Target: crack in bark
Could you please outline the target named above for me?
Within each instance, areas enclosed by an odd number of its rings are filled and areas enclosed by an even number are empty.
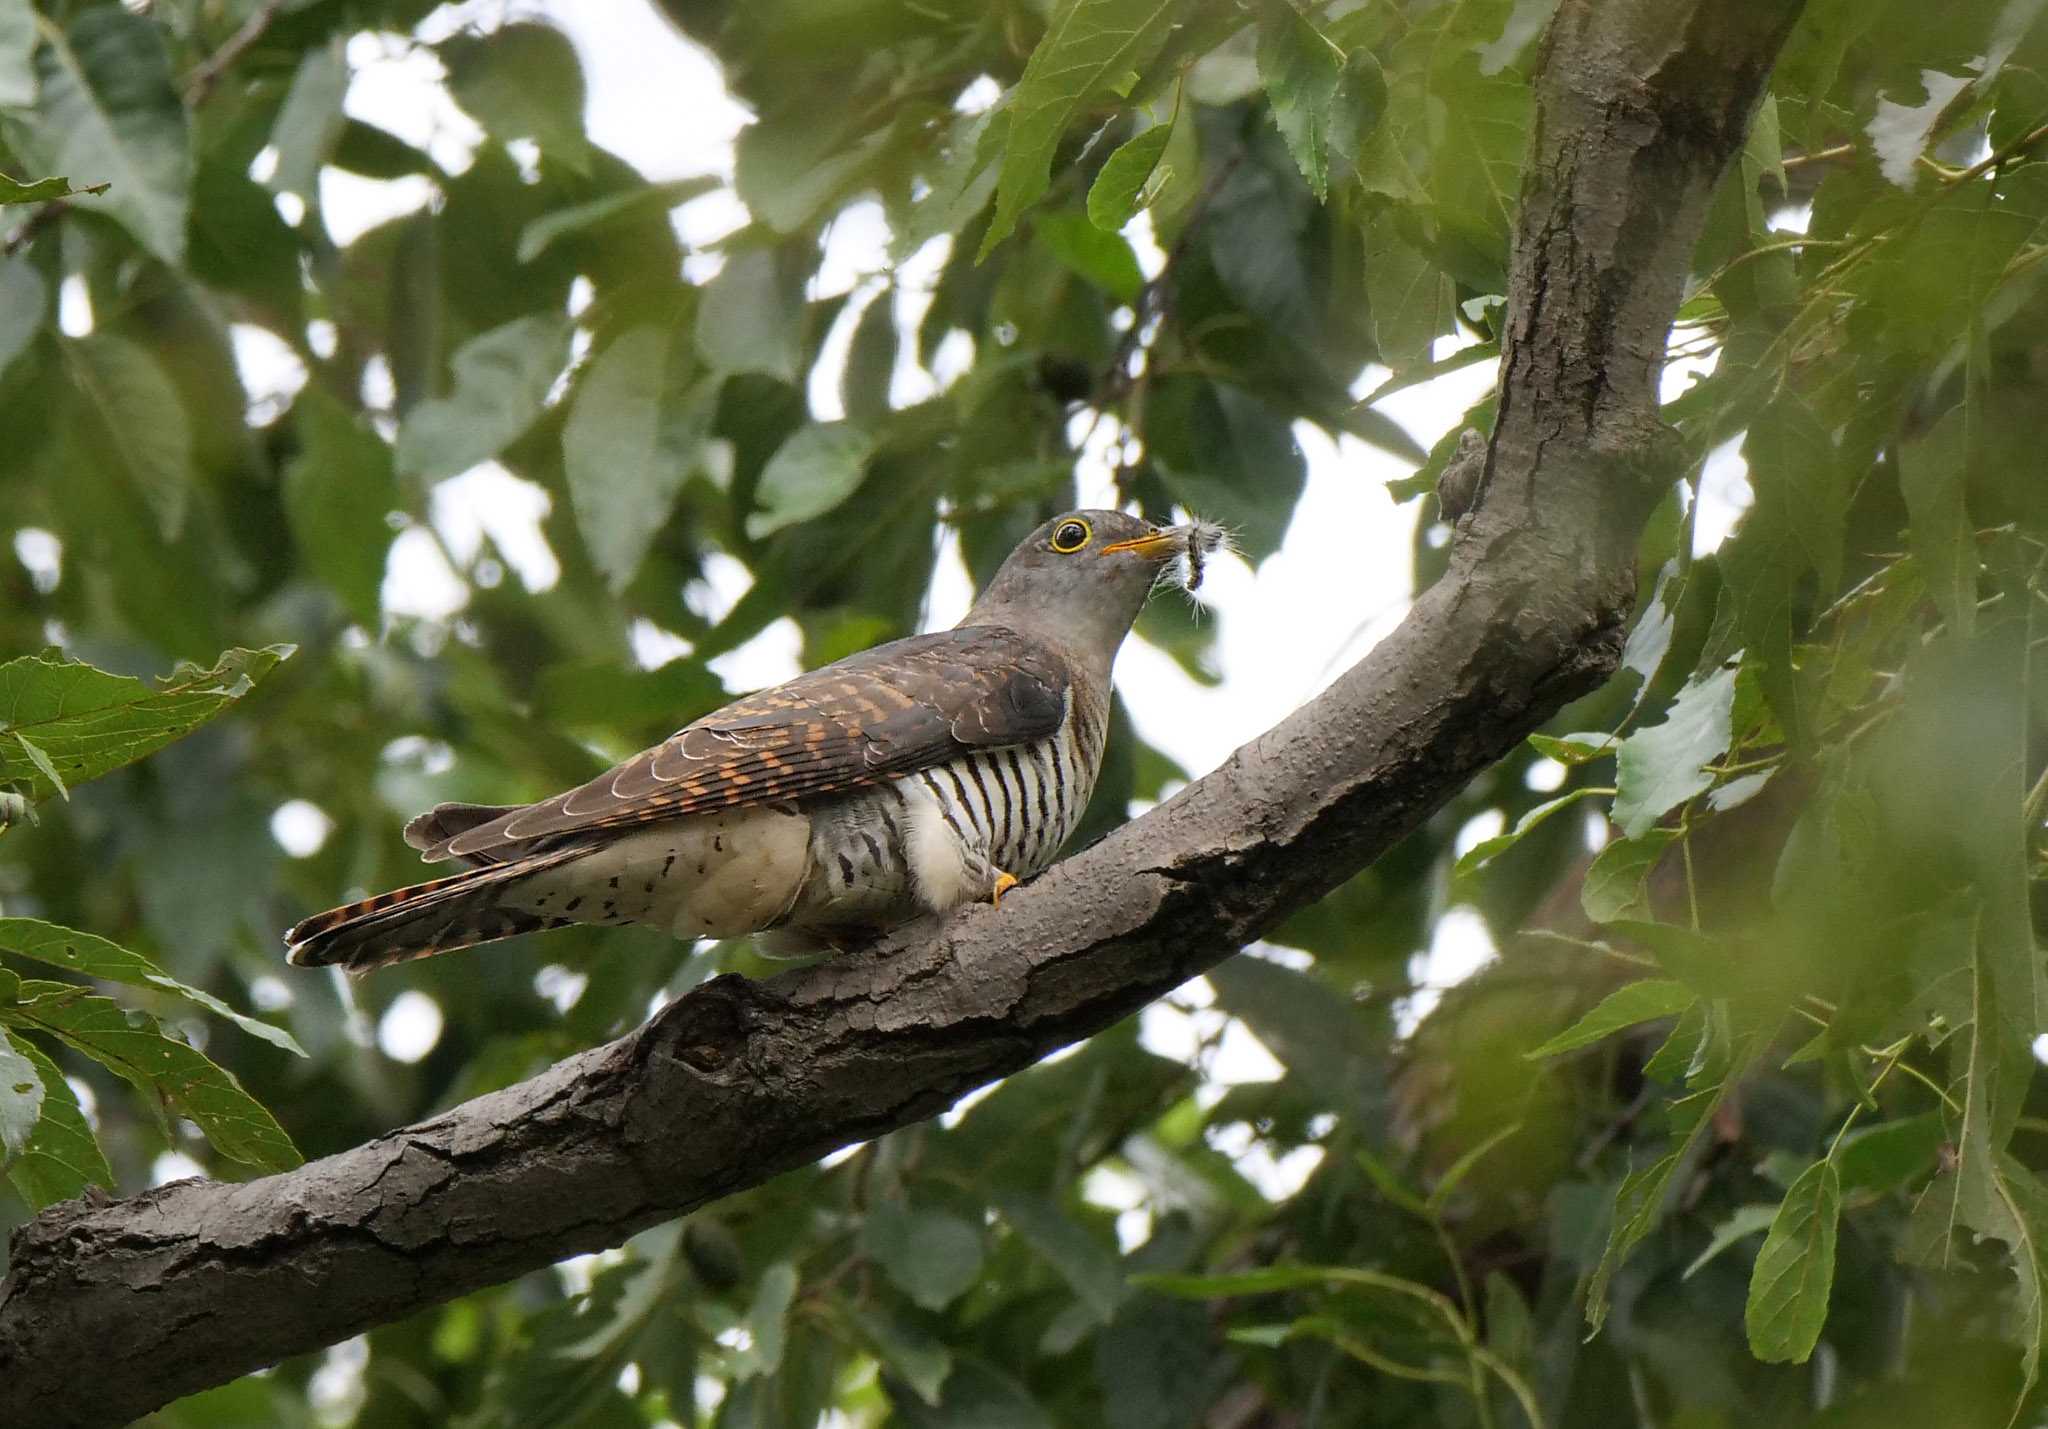
[[[1554,711],[1616,669],[1635,579],[1633,543],[1658,491],[1677,475],[1673,442],[1657,422],[1656,373],[1694,239],[1801,0],[1563,0],[1545,43],[1513,252],[1497,419],[1448,570],[1395,631],[1326,691],[1157,809],[985,908],[903,930],[868,948],[758,984],[727,976],[704,982],[627,1037],[411,1127],[286,1173],[239,1185],[179,1182],[125,1200],[93,1195],[52,1208],[15,1233],[0,1297],[0,1424],[115,1425],[186,1394],[581,1251],[598,1249],[847,1144],[897,1128],[1114,1021],[1225,957],[1364,867]],[[79,1345],[113,1352],[100,1374],[75,1373]]]

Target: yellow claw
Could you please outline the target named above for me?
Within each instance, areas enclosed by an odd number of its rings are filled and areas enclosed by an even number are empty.
[[[991,895],[991,905],[999,907],[1003,894],[1019,884],[1019,880],[1006,871],[997,870],[997,875]]]

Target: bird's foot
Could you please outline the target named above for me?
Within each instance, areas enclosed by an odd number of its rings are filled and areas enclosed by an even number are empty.
[[[999,907],[1003,895],[1019,883],[1018,879],[1006,871],[997,870],[990,897],[991,906]]]

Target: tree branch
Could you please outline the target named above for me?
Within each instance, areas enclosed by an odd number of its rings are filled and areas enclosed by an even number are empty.
[[[17,1233],[0,1299],[0,1422],[54,1426],[119,1423],[177,1397],[579,1252],[592,1251],[846,1145],[931,1116],[965,1093],[1102,1028],[1226,957],[1373,860],[1567,701],[1595,687],[1615,668],[1636,576],[1632,547],[1649,507],[1678,472],[1657,414],[1656,373],[1709,197],[1744,129],[1801,0],[1565,0],[1546,45],[1513,256],[1498,421],[1445,577],[1421,596],[1402,625],[1330,689],[1178,796],[990,908],[902,931],[882,947],[762,982],[717,978],[625,1038],[567,1060],[538,1077],[292,1172],[244,1184],[177,1182],[124,1200],[81,1200],[54,1207]],[[77,1347],[98,1347],[94,1372],[79,1373]]]

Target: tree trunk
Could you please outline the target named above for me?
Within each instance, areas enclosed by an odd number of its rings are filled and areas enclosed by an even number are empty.
[[[696,989],[633,1034],[565,1061],[540,1076],[292,1172],[238,1185],[183,1180],[127,1199],[87,1198],[51,1208],[16,1234],[0,1299],[0,1423],[43,1426],[121,1423],[179,1397],[579,1252],[593,1251],[844,1146],[931,1116],[965,1093],[1108,1025],[1243,947],[1368,864],[1569,700],[1596,687],[1616,666],[1637,577],[1633,547],[1651,504],[1681,474],[1656,404],[1666,339],[1712,190],[1735,153],[1800,0],[1564,0],[1545,46],[1513,254],[1496,431],[1470,465],[1448,574],[1419,598],[1402,625],[1324,693],[1168,802],[990,908],[906,929],[883,946],[759,983],[725,976]]]

